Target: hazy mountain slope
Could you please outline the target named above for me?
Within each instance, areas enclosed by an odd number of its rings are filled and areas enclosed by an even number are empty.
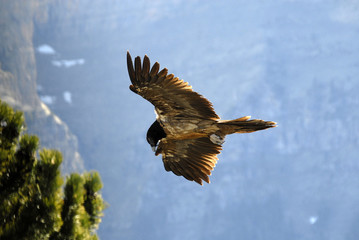
[[[72,134],[67,125],[54,114],[50,110],[45,104],[41,102],[37,94],[36,89],[37,73],[36,69],[35,50],[33,47],[33,41],[34,21],[46,21],[47,5],[47,1],[1,1],[0,14],[0,82],[0,98],[9,104],[25,113],[27,127],[29,133],[39,135],[42,147],[55,148],[62,151],[64,159],[63,171],[66,173],[73,171],[81,171],[84,169],[83,162],[78,152],[77,145],[77,138]]]

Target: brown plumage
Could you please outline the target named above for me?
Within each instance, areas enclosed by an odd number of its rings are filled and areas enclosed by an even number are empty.
[[[218,160],[217,155],[219,154],[226,135],[234,133],[248,133],[273,127],[276,127],[276,123],[271,121],[265,121],[257,119],[250,120],[249,116],[244,117],[233,120],[221,120],[215,112],[210,102],[201,95],[193,91],[190,85],[172,74],[168,74],[168,70],[165,68],[160,71],[160,66],[157,61],[150,70],[150,61],[146,54],[144,58],[142,65],[140,57],[135,58],[134,66],[129,52],[127,52],[127,66],[131,82],[130,89],[150,102],[155,106],[156,120],[149,129],[147,133],[147,141],[155,151],[156,155],[162,154],[162,158],[166,171],[171,171],[176,175],[185,177],[187,180],[194,181],[202,185],[202,180],[208,183],[210,182],[209,177]]]

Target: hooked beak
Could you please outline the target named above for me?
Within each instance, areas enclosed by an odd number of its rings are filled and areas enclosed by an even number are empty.
[[[151,146],[152,151],[155,152],[156,152],[156,146]]]

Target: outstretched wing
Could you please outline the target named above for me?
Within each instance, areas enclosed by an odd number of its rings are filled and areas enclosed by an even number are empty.
[[[222,149],[220,145],[212,143],[208,137],[203,137],[203,138],[179,140],[167,139],[165,138],[161,140],[155,155],[162,154],[162,158],[166,171],[171,171],[176,175],[185,177],[187,180],[194,181],[202,185],[202,180],[208,183],[210,182],[209,177],[218,159],[217,156]]]
[[[213,108],[211,103],[201,95],[193,91],[191,86],[186,82],[176,77],[172,74],[168,74],[168,70],[165,68],[159,71],[160,66],[158,62],[155,63],[150,70],[150,59],[145,55],[142,66],[140,57],[135,58],[134,66],[129,52],[127,52],[127,63],[128,71],[132,84],[130,85],[130,89],[152,103],[157,109],[159,114],[168,117],[190,118],[192,117],[210,119],[219,119]]]

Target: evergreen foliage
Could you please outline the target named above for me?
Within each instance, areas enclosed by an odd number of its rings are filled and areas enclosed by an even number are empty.
[[[75,239],[98,239],[95,231],[100,223],[105,204],[99,192],[103,186],[99,174],[95,172],[80,174],[74,173],[66,178],[65,188],[63,188],[64,181],[59,169],[62,162],[62,154],[55,150],[42,149],[37,155],[40,140],[35,136],[21,135],[24,128],[24,118],[22,112],[16,112],[0,100],[0,239]]]

